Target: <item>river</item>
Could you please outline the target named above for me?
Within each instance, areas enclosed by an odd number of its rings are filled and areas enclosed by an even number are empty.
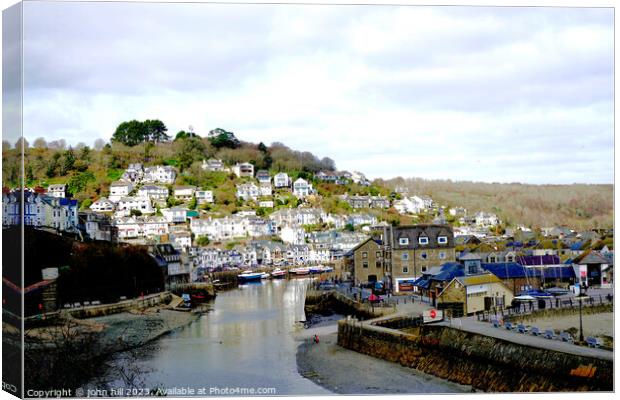
[[[308,279],[265,281],[253,284],[243,285],[236,289],[219,293],[211,306],[211,310],[186,327],[172,332],[131,354],[125,353],[117,356],[115,362],[117,366],[122,364],[132,383],[139,388],[166,390],[168,395],[197,396],[227,394],[219,391],[234,388],[247,391],[262,388],[275,388],[275,395],[310,395],[331,394],[328,390],[303,377],[298,373],[296,354],[300,341],[295,337],[305,329],[298,321],[305,320],[303,308]],[[116,377],[103,377],[110,388],[126,387],[128,382]],[[127,395],[127,391],[113,394]],[[138,395],[147,393],[137,391]]]

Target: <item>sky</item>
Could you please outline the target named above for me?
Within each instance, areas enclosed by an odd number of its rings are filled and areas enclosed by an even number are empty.
[[[474,7],[247,5],[222,4],[56,3],[31,2],[24,5],[24,135],[30,140],[39,137],[91,144],[98,138],[109,139],[120,121],[160,118],[173,134],[190,126],[200,135],[218,127],[234,132],[239,139],[259,143],[283,142],[291,148],[334,159],[339,170],[360,170],[371,178],[412,177],[493,182],[558,183],[613,183],[614,103],[613,9]]]

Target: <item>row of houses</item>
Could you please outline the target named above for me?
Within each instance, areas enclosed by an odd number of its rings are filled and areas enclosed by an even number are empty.
[[[78,207],[77,200],[50,196],[46,194],[41,190],[26,189],[22,191],[3,188],[3,210],[2,217],[3,226],[16,225],[20,224],[21,218],[21,200],[23,195],[23,223],[28,226],[49,228],[61,231],[76,231],[78,223]]]
[[[387,197],[381,196],[365,196],[355,195],[351,196],[347,195],[343,195],[342,198],[345,201],[354,209],[374,208],[385,209],[390,208],[390,201]]]
[[[134,184],[149,183],[154,183],[173,184],[176,178],[176,170],[172,167],[159,165],[155,166],[145,167],[140,163],[131,163],[123,173],[120,180],[124,182],[130,182]]]

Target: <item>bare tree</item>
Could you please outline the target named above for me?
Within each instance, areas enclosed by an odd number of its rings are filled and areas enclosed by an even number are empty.
[[[103,149],[106,143],[104,139],[99,138],[95,140],[94,145],[95,150],[100,151]]]
[[[43,149],[47,148],[47,144],[46,140],[42,137],[40,137],[36,139],[35,140],[33,143],[33,147],[39,149]]]

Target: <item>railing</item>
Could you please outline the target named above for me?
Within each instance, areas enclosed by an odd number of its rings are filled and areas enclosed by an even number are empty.
[[[525,302],[521,302],[517,307],[493,307],[489,310],[482,311],[476,314],[478,321],[490,321],[491,318],[504,317],[514,315],[526,315],[539,310],[548,309],[573,309],[578,308],[580,304],[585,307],[608,304],[613,304],[613,295],[610,294],[605,296],[601,295],[584,298],[580,300],[573,297],[566,299],[554,298],[556,299],[542,299]],[[544,308],[539,306],[539,301],[544,302]]]

